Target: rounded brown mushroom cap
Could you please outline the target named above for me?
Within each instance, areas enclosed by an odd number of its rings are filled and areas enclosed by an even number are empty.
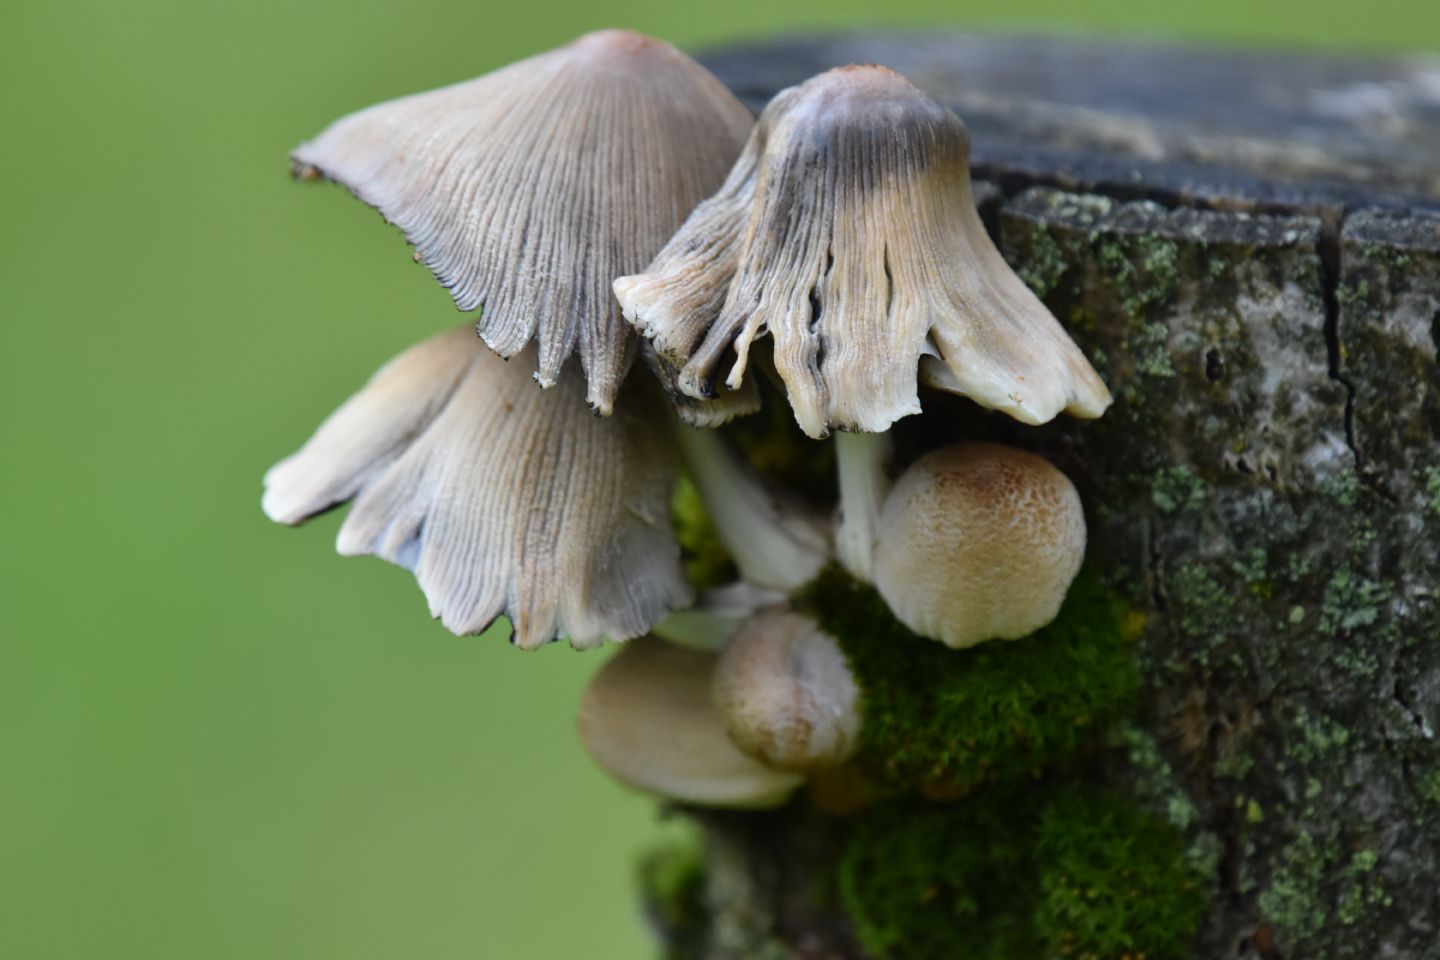
[[[897,618],[917,633],[960,649],[994,638],[1012,639],[1026,635],[1053,621],[1082,562],[1087,536],[1080,498],[1070,480],[1047,461],[1030,453],[994,444],[976,443],[950,446],[929,453],[912,464],[896,483],[883,509],[875,561],[876,586]]]
[[[809,617],[778,607],[758,614],[735,637],[718,658],[714,689],[715,701],[725,719],[732,738],[746,752],[775,767],[806,771],[838,765],[851,757],[858,746],[861,722],[858,688],[838,642]]]
[[[799,776],[767,767],[739,750],[726,732],[724,720],[710,699],[716,660],[715,655],[673,645],[648,636],[630,642],[594,676],[583,695],[578,718],[579,736],[589,756],[608,774],[628,786],[675,801],[707,806],[756,808],[779,805],[802,780]]]

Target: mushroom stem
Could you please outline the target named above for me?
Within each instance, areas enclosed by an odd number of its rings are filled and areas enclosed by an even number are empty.
[[[880,514],[892,484],[885,471],[893,449],[890,433],[864,433],[840,431],[835,434],[839,497],[836,537],[836,553],[842,565],[854,576],[867,583],[873,582],[874,554]]]
[[[752,583],[789,592],[814,578],[828,556],[827,535],[824,525],[804,504],[767,484],[715,431],[682,426],[677,426],[677,438],[687,469],[716,525],[720,537],[743,577]]]
[[[714,652],[726,648],[732,638],[757,610],[777,604],[784,599],[784,594],[742,581],[702,591],[695,606],[670,613],[652,628],[652,634],[672,643],[689,648]]]

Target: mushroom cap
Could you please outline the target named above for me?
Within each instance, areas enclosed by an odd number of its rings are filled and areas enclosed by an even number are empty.
[[[714,688],[715,701],[726,720],[731,737],[742,749],[768,764],[785,769],[808,771],[837,765],[852,757],[858,747],[861,725],[859,689],[837,641],[809,617],[783,608],[773,608],[755,616],[719,655]]]
[[[607,773],[627,786],[675,801],[706,806],[755,808],[779,805],[802,781],[798,775],[770,768],[740,751],[728,736],[723,719],[710,698],[717,657],[646,636],[628,644],[601,667],[584,692],[578,715],[579,736],[589,756]]]
[[[693,212],[643,274],[618,278],[613,285],[625,314],[662,357],[681,369],[675,383],[689,397],[711,397],[720,381],[732,391],[744,385],[751,344],[766,332],[774,339],[774,360],[800,427],[814,438],[836,429],[879,433],[899,418],[920,411],[916,380],[924,357],[927,381],[1029,423],[1044,423],[1064,409],[1078,416],[1099,416],[1111,401],[1106,387],[1058,322],[1008,267],[986,233],[970,194],[968,133],[960,119],[892,71],[875,65],[834,69],[777,95],[766,108],[723,187]]]
[[[875,560],[875,585],[897,618],[915,632],[957,649],[995,638],[1013,639],[1024,636],[1053,621],[1084,558],[1087,531],[1079,495],[1068,478],[1041,456],[991,443],[966,443],[934,450],[913,463],[897,481],[882,510]]]
[[[565,634],[577,648],[638,636],[671,610],[691,601],[667,509],[675,466],[658,424],[634,412],[626,393],[612,419],[595,418],[582,403],[584,384],[573,363],[564,367],[553,391],[535,390],[523,364],[508,363],[487,350],[467,324],[424,341],[391,361],[324,423],[299,451],[267,472],[262,507],[273,521],[294,525],[353,498],[354,502],[339,532],[338,551],[345,555],[374,554],[414,572],[434,615],[456,634],[480,633],[503,612],[511,618],[516,646],[529,649]]]
[[[720,185],[753,123],[750,113],[711,73],[667,43],[629,31],[611,30],[588,34],[565,46],[459,84],[375,105],[340,119],[292,154],[297,176],[337,180],[399,227],[462,311],[484,308],[476,326],[487,345],[508,358],[534,340],[539,352],[529,361],[543,387],[555,384],[566,358],[578,349],[588,380],[587,399],[607,415],[629,362],[627,326],[610,294],[612,278],[642,268],[698,202]]]

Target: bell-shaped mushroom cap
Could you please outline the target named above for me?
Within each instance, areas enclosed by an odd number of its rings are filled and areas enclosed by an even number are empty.
[[[771,608],[752,619],[720,654],[715,679],[715,701],[725,718],[732,738],[748,753],[775,767],[805,771],[834,766],[850,758],[858,748],[861,724],[859,690],[838,642],[809,617],[781,608]]]
[[[624,646],[592,679],[583,696],[578,717],[579,734],[586,751],[603,770],[626,785],[670,800],[706,806],[755,808],[779,805],[802,780],[798,775],[773,769],[742,753],[729,738],[722,718],[710,699],[716,656],[645,637]]]
[[[512,357],[533,339],[538,346],[537,378],[544,387],[555,384],[566,359],[577,346],[589,381],[587,399],[607,415],[627,366],[627,327],[609,291],[614,276],[642,269],[695,205],[722,182],[753,122],[750,114],[710,72],[668,44],[639,34],[613,30],[588,34],[568,45],[460,84],[383,103],[344,117],[293,153],[298,175],[336,179],[400,228],[463,311],[482,307],[479,334],[501,356]]]
[[[888,497],[881,516],[874,565],[876,586],[896,617],[913,631],[957,649],[995,638],[1013,639],[1027,635],[1053,620],[1084,558],[1086,529],[1080,497],[1067,477],[1044,459],[1024,451],[993,444],[974,443],[949,446],[924,455],[904,472]]]
[[[516,645],[530,649],[564,634],[578,648],[640,635],[670,610],[691,600],[667,512],[674,465],[663,439],[663,426],[637,418],[623,401],[614,418],[596,419],[582,403],[584,385],[574,363],[564,368],[553,391],[536,390],[522,364],[508,364],[485,348],[467,325],[429,339],[394,359],[333,414],[297,453],[273,467],[265,478],[264,510],[273,520],[293,525],[348,500],[355,500],[339,532],[339,553],[376,555],[413,571],[435,615],[455,634],[479,633],[503,612],[511,618]]]
[[[709,396],[718,378],[734,390],[744,381],[751,344],[767,331],[774,340],[774,360],[801,428],[812,437],[824,436],[833,428],[879,433],[901,417],[918,412],[917,371],[924,356],[929,382],[1029,423],[1045,423],[1063,409],[1080,416],[1099,416],[1111,401],[1106,387],[1058,322],[1007,266],[982,227],[970,191],[968,133],[959,119],[886,67],[852,66],[832,70],[778,95],[768,106],[721,190],[699,206],[642,275],[619,278],[614,285],[626,316],[665,358],[681,368],[678,387],[692,397]]]

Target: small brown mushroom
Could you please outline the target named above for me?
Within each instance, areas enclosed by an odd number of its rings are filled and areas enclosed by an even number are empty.
[[[715,807],[761,808],[778,805],[803,781],[797,774],[773,769],[746,755],[729,739],[723,719],[711,700],[716,656],[646,637],[628,643],[599,670],[584,692],[578,715],[579,736],[588,754],[602,770],[628,786],[673,801]]]
[[[669,611],[691,600],[667,510],[675,462],[662,436],[665,419],[651,420],[622,402],[613,418],[595,418],[583,404],[585,385],[574,362],[564,367],[552,391],[535,390],[524,365],[507,363],[486,348],[466,325],[422,342],[390,362],[326,421],[300,450],[267,473],[262,508],[275,521],[294,525],[351,499],[355,500],[339,532],[338,551],[345,555],[374,554],[413,571],[429,602],[431,612],[456,634],[479,633],[502,613],[509,614],[517,646],[532,648],[564,634],[578,648],[638,636]]]
[[[478,332],[497,353],[511,358],[533,340],[538,352],[526,361],[543,387],[557,383],[567,356],[578,350],[588,379],[587,397],[600,413],[609,414],[629,361],[628,328],[609,292],[613,277],[642,268],[700,200],[719,186],[753,124],[751,114],[711,73],[667,43],[629,31],[607,29],[463,83],[378,104],[340,119],[292,154],[297,176],[338,180],[401,229],[462,311],[481,308]]]
[[[773,608],[754,617],[720,654],[715,679],[715,701],[726,721],[731,736],[742,749],[766,763],[786,770],[809,771],[836,766],[853,756],[859,744],[861,722],[858,687],[837,641],[809,617],[783,608]]]
[[[619,278],[613,286],[626,316],[662,357],[679,368],[676,387],[691,398],[709,397],[721,384],[734,391],[745,382],[752,344],[767,332],[774,342],[774,360],[799,426],[814,438],[836,429],[880,433],[901,417],[920,412],[916,381],[923,367],[928,382],[1035,425],[1064,410],[1085,417],[1099,416],[1111,401],[1106,387],[1058,322],[1005,263],[986,233],[970,193],[968,132],[960,119],[884,66],[851,66],[832,70],[775,96],[722,187],[693,212],[643,273]]]
[[[1028,452],[994,444],[974,443],[945,447],[920,457],[897,481],[881,513],[874,567],[876,586],[897,618],[917,633],[958,649],[996,638],[1012,639],[1027,635],[1054,619],[1083,560],[1087,533],[1080,499],[1071,481],[1046,460]]]

